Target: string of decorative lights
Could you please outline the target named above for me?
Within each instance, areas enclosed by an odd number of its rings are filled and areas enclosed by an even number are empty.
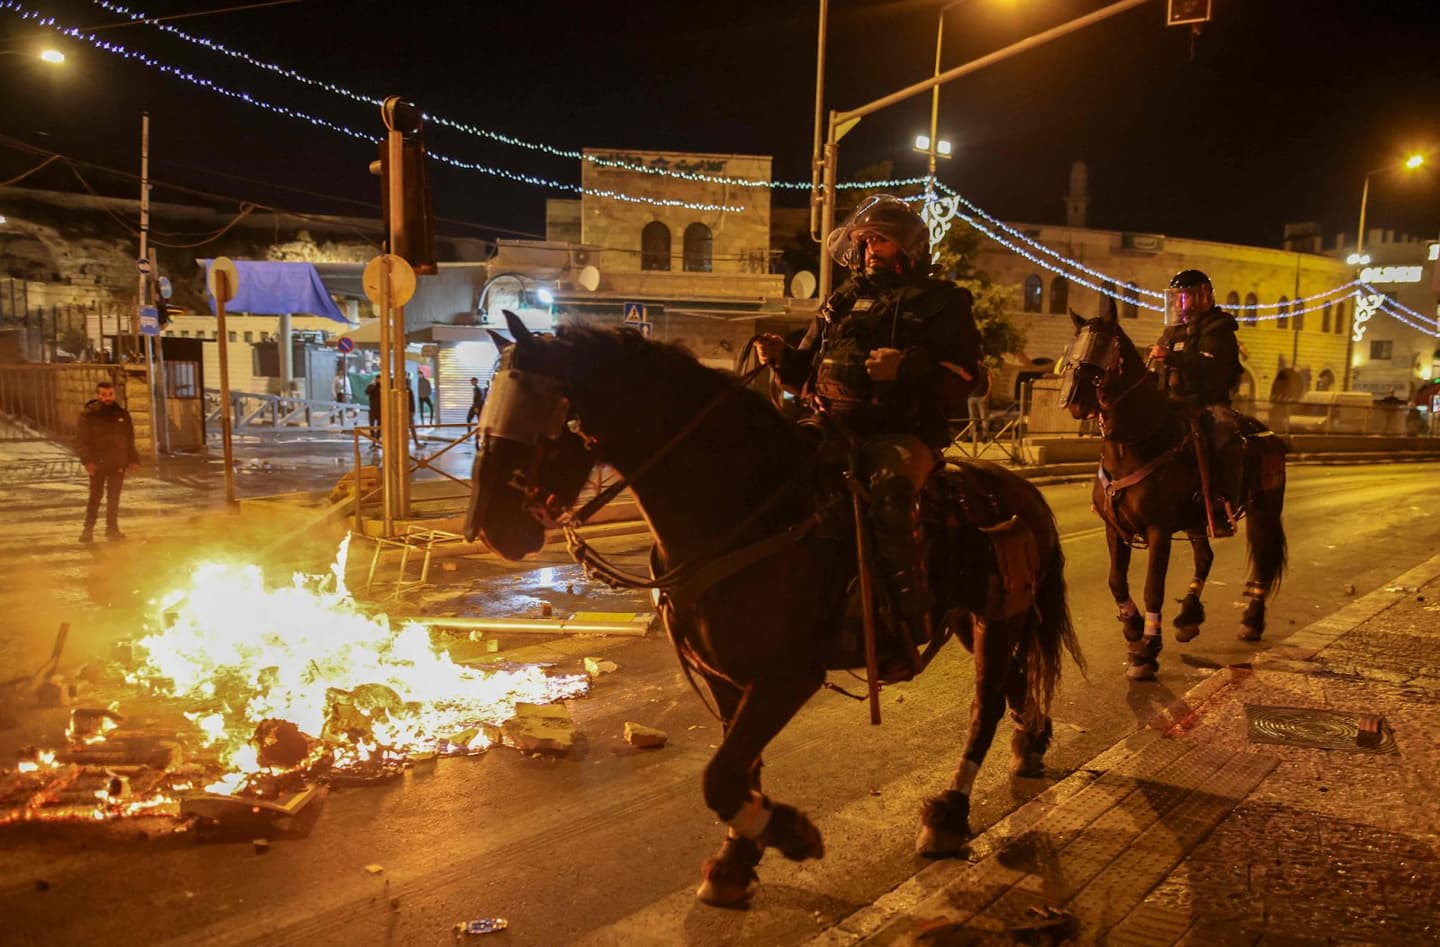
[[[269,102],[249,93],[236,91],[214,81],[160,61],[147,55],[74,28],[61,26],[56,19],[29,9],[14,0],[0,0],[0,10],[16,13],[23,20],[31,20],[43,27],[53,29],[65,36],[88,43],[97,49],[152,68],[215,93],[273,113],[305,122],[358,140],[375,143],[378,139],[349,127],[300,110]],[[744,212],[744,205],[730,205],[633,195],[607,190],[590,189],[512,170],[466,161],[433,151],[427,151],[432,158],[456,167],[527,184],[598,197],[662,207],[679,207],[701,211]]]
[[[976,215],[1023,242],[1060,261],[1067,266],[1105,281],[1118,282],[1113,277],[1066,256],[992,216],[941,181],[936,183],[955,202],[963,205]],[[1304,303],[1353,294],[1354,288],[1360,285],[1359,279],[1285,303],[1232,304],[1227,308],[1238,311],[1259,311],[1292,306],[1299,303]],[[1131,290],[1145,296],[1164,299],[1164,292],[1132,286]]]
[[[588,161],[596,165],[696,182],[733,186],[790,189],[811,188],[811,182],[782,181],[714,175],[671,168],[650,166],[594,155],[586,155],[579,151],[527,140],[426,111],[424,119],[437,125],[511,146],[563,158]],[[348,89],[340,84],[313,78],[296,70],[263,60],[214,40],[193,34],[167,23],[155,22],[146,14],[107,0],[91,0],[94,4],[107,11],[150,26],[193,45],[237,59],[263,71],[364,104],[380,107],[381,99]],[[926,177],[917,178],[843,182],[837,188],[900,187],[925,183]]]
[[[1371,295],[1380,295],[1385,299],[1387,304],[1415,318],[1440,328],[1440,320],[1425,315],[1404,305],[1370,283],[1358,281],[1362,292]]]

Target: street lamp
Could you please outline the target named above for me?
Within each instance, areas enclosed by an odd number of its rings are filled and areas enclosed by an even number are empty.
[[[38,53],[16,50],[0,50],[0,56],[11,55],[26,57],[33,57],[50,64],[62,64],[65,60],[65,55],[58,50],[47,48]]]
[[[1423,166],[1426,158],[1422,153],[1411,154],[1402,164],[1390,164],[1368,171],[1364,179],[1358,226],[1356,251],[1347,257],[1347,263],[1354,265],[1367,265],[1371,259],[1364,253],[1365,223],[1368,202],[1368,193],[1371,177],[1378,173],[1403,169],[1414,170]]]
[[[504,272],[495,275],[484,284],[476,304],[476,308],[481,318],[481,325],[493,325],[487,306],[487,302],[491,288],[503,280],[514,281],[518,286],[516,308],[525,308],[527,292],[533,291],[536,300],[544,306],[549,307],[555,302],[553,292],[541,282],[517,272]]]
[[[932,89],[932,98],[929,131],[929,136],[917,136],[915,148],[928,154],[926,205],[933,201],[936,182],[936,162],[937,154],[950,158],[950,142],[937,140],[938,130],[938,108],[940,88],[938,82]],[[934,76],[937,80],[940,75],[945,13],[950,9],[968,2],[968,0],[952,0],[938,10],[934,65]]]

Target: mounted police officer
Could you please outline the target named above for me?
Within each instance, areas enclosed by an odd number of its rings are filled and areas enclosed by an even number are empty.
[[[919,494],[949,440],[942,388],[945,371],[970,380],[981,373],[982,341],[973,317],[971,293],[951,282],[931,278],[929,231],[921,217],[895,196],[879,195],[867,199],[826,240],[829,255],[853,274],[824,301],[803,340],[793,348],[777,335],[763,334],[755,344],[762,364],[772,365],[783,387],[802,395],[821,417],[831,421],[858,440],[858,467],[870,490],[870,514],[878,549],[886,564],[911,637],[921,643],[929,638],[931,597],[925,572],[926,552],[920,530]]]
[[[1150,354],[1150,367],[1171,399],[1190,408],[1195,436],[1212,535],[1231,535],[1234,530],[1234,514],[1240,505],[1243,486],[1243,446],[1230,400],[1241,376],[1236,317],[1216,306],[1211,280],[1200,270],[1188,269],[1174,275],[1166,291],[1165,328]],[[1229,523],[1216,522],[1212,514],[1217,491],[1228,508]]]

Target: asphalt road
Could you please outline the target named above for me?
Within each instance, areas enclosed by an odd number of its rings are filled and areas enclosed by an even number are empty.
[[[922,868],[911,849],[922,799],[943,787],[959,756],[971,698],[970,659],[954,646],[919,680],[883,692],[884,726],[869,727],[864,705],[827,692],[815,697],[766,754],[766,790],[810,813],[826,836],[827,858],[797,866],[773,852],[760,864],[762,887],[748,911],[716,910],[693,899],[700,866],[725,833],[700,800],[699,774],[718,739],[719,727],[688,687],[663,636],[641,639],[561,639],[506,652],[508,658],[573,662],[588,654],[610,658],[620,666],[570,707],[582,739],[571,756],[556,761],[498,749],[476,759],[442,760],[386,787],[334,791],[308,837],[278,841],[262,856],[249,843],[199,844],[188,835],[138,837],[133,827],[45,827],[0,831],[0,915],[5,943],[419,943],[445,943],[455,922],[498,915],[510,924],[494,941],[527,944],[799,944]],[[1088,504],[1088,483],[1045,487],[1065,538],[1072,610],[1090,666],[1087,680],[1070,665],[1055,705],[1056,741],[1047,759],[1049,779],[1012,787],[1005,772],[1009,745],[1002,732],[977,784],[971,824],[981,829],[1129,733],[1215,667],[1246,660],[1256,647],[1236,640],[1245,567],[1242,538],[1222,541],[1205,599],[1210,619],[1199,639],[1182,646],[1168,640],[1157,683],[1131,685],[1123,678],[1124,650],[1107,589],[1104,540]],[[1440,548],[1440,484],[1435,464],[1292,467],[1285,519],[1290,541],[1290,572],[1271,610],[1268,644],[1345,604],[1352,594],[1371,592]],[[474,596],[513,607],[560,597],[579,574],[553,556],[545,573],[490,567]],[[634,751],[620,737],[626,720],[661,727],[672,739],[662,751]],[[1181,545],[1172,557],[1172,601],[1189,581],[1189,552]],[[596,606],[614,610],[625,602],[611,595]],[[621,539],[610,543],[638,554],[638,542]]]

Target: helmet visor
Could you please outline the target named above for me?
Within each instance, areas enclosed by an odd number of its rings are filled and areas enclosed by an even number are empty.
[[[1164,324],[1170,326],[1184,323],[1205,311],[1208,307],[1208,288],[1204,285],[1191,287],[1170,287],[1165,290]]]

